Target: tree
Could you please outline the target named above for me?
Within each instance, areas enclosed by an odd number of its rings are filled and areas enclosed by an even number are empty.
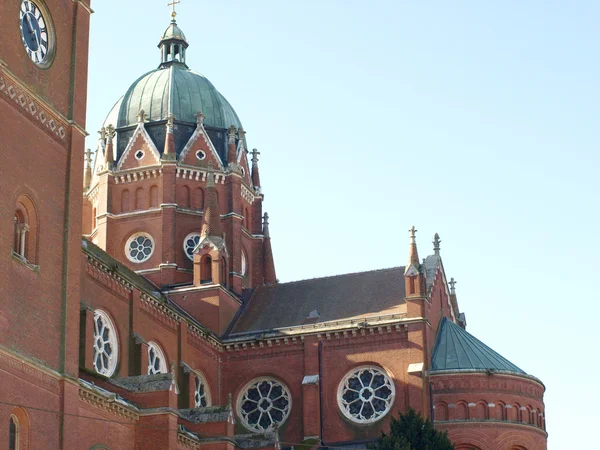
[[[454,446],[447,436],[447,432],[441,432],[434,429],[433,425],[429,419],[425,419],[410,407],[406,414],[400,413],[398,419],[392,417],[390,427],[390,431],[389,435],[384,433],[376,442],[369,447],[374,450],[454,450]]]

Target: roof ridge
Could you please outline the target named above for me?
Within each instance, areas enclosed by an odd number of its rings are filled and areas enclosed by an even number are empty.
[[[381,269],[376,269],[358,272],[354,272],[341,274],[332,275],[321,277],[305,278],[307,279],[296,280],[283,283],[278,283],[277,285],[271,286],[274,287],[284,285],[288,285],[295,284],[317,280],[321,280],[337,278],[348,276],[363,274],[373,273],[378,272],[383,272],[395,270],[401,270],[406,266],[397,266],[389,268]],[[269,287],[268,285],[263,287]]]

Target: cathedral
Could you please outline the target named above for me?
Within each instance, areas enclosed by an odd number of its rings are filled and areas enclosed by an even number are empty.
[[[0,186],[0,449],[126,450],[131,449],[188,450],[363,449],[389,428],[390,418],[411,408],[430,418],[437,429],[447,431],[457,450],[540,450],[546,448],[544,384],[467,332],[466,316],[459,308],[454,279],[446,278],[439,235],[432,236],[432,246],[418,241],[415,226],[408,231],[407,257],[397,267],[284,283],[278,280],[262,189],[258,153],[249,145],[239,116],[210,80],[186,65],[186,54],[195,49],[173,17],[158,42],[160,54],[126,92],[105,92],[117,101],[100,128],[95,152],[85,151],[90,0],[18,0],[2,3],[0,61],[1,172]]]

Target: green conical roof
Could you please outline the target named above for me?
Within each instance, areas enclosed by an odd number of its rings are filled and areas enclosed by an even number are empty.
[[[205,115],[204,124],[208,126],[226,129],[233,125],[237,128],[241,128],[241,123],[236,113],[227,100],[223,97],[206,77],[189,69],[183,64],[173,64],[167,67],[162,67],[147,73],[134,82],[125,94],[119,110],[117,127],[124,127],[136,124],[139,111],[143,109],[149,122],[166,120],[170,113],[175,116],[176,121],[196,123],[196,113],[201,112]]]
[[[433,352],[431,368],[432,371],[441,370],[494,370],[507,371],[527,375],[524,371],[515,365],[473,336],[461,327],[444,317],[439,327]]]

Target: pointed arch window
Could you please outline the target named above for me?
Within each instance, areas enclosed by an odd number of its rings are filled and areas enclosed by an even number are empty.
[[[150,342],[148,345],[148,374],[151,375],[168,372],[167,367],[166,359],[163,352],[158,344],[154,342]]]
[[[37,254],[38,246],[37,239],[38,235],[37,216],[36,208],[30,198],[22,195],[17,201],[13,218],[13,254],[29,264],[37,264]]]
[[[240,271],[242,276],[246,276],[248,267],[248,263],[246,253],[244,249],[242,249],[241,256],[241,267]]]
[[[107,377],[112,376],[116,368],[118,360],[118,346],[116,330],[114,325],[108,314],[101,310],[94,311],[94,343],[93,364],[95,369],[98,373]]]
[[[207,383],[204,377],[199,373],[194,373],[194,379],[195,377],[194,384],[195,389],[194,392],[194,403],[196,408],[203,407],[211,406],[210,394]]]
[[[202,258],[201,263],[201,282],[203,283],[207,283],[212,282],[212,260],[210,256],[206,255]]]
[[[8,450],[18,450],[18,444],[19,446],[18,437],[19,439],[18,430],[18,422],[15,416],[10,416],[9,435],[9,443]]]

